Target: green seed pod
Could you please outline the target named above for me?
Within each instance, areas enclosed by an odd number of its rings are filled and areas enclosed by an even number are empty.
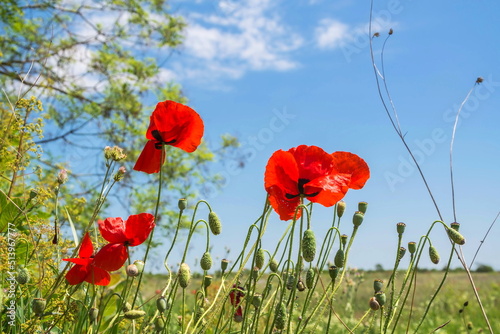
[[[454,222],[450,224],[450,227],[455,230],[458,231],[459,231],[460,225],[458,222]]]
[[[226,259],[222,259],[221,262],[221,269],[223,273],[224,273],[228,266],[229,261]]]
[[[273,259],[270,260],[269,267],[271,271],[275,273],[277,272],[279,268],[278,269],[278,264],[277,260],[273,258]]]
[[[207,275],[205,276],[204,276],[203,280],[203,284],[204,288],[208,288],[211,284],[213,279],[212,276]]]
[[[365,214],[367,209],[368,203],[366,202],[359,202],[358,205],[358,211],[363,212],[361,213]]]
[[[145,316],[146,312],[141,310],[131,310],[125,313],[124,314],[124,318],[127,319],[132,320],[139,319]]]
[[[384,306],[386,301],[386,296],[384,292],[380,291],[375,294],[375,298],[378,303],[380,306]]]
[[[200,263],[201,268],[204,270],[210,270],[210,269],[212,265],[212,260],[211,256],[209,252],[205,252],[201,258]]]
[[[339,249],[336,254],[334,259],[334,263],[336,267],[340,268],[344,267],[345,263],[345,254],[343,250],[341,249]]]
[[[314,232],[310,229],[308,229],[304,232],[302,242],[302,251],[303,259],[308,262],[312,262],[314,260],[316,251],[316,240]]]
[[[252,304],[256,309],[259,308],[262,302],[262,296],[260,294],[256,294],[252,296],[251,304],[252,302]]]
[[[411,253],[409,254],[414,254],[416,251],[416,243],[414,242],[409,242],[408,245],[408,251]]]
[[[188,285],[190,281],[191,277],[190,269],[188,265],[186,263],[182,263],[180,266],[178,274],[179,284],[182,288],[186,288]]]
[[[255,257],[255,266],[261,269],[264,267],[265,259],[265,252],[263,249],[259,249]]]
[[[158,317],[155,319],[154,326],[156,331],[159,332],[163,331],[164,327],[165,329],[165,324],[164,320],[160,317]]]
[[[89,314],[88,312],[90,323],[96,323],[99,311],[97,308],[93,307],[89,309]]]
[[[343,201],[338,201],[336,205],[337,216],[340,218],[342,217],[345,211],[346,207],[346,203]]]
[[[164,296],[160,296],[156,301],[157,310],[161,313],[163,313],[167,310],[169,309],[169,304],[167,300]]]
[[[287,312],[284,303],[281,303],[277,305],[275,313],[275,325],[276,329],[281,330],[285,329],[287,321]]]
[[[329,274],[331,278],[332,281],[336,281],[335,280],[338,274],[339,269],[335,266],[330,266],[329,269]]]
[[[406,224],[402,222],[398,222],[396,226],[397,226],[397,233],[399,234],[403,234],[405,230]]]
[[[370,308],[374,311],[376,311],[380,309],[380,305],[375,297],[371,297],[369,301],[369,304]]]
[[[315,273],[313,268],[311,268],[307,271],[306,276],[306,285],[308,289],[312,289],[314,285]]]
[[[187,207],[187,200],[184,198],[180,198],[182,199],[179,199],[178,203],[178,207],[180,211],[182,211],[186,209]]]
[[[364,214],[360,211],[356,211],[354,215],[353,216],[353,224],[355,227],[359,227],[362,223],[364,218]]]
[[[450,229],[447,229],[448,235],[452,241],[458,244],[459,245],[464,245],[466,241],[464,237],[456,230],[452,228],[448,228]]]
[[[374,292],[376,293],[382,290],[383,286],[383,280],[377,279],[375,279],[374,282]]]
[[[347,243],[348,236],[346,234],[342,234],[340,237],[341,245],[343,246],[340,248],[345,249],[345,247]]]
[[[398,260],[401,260],[404,256],[406,252],[406,249],[404,247],[400,247],[399,253],[398,256]]]
[[[17,273],[16,280],[18,283],[22,285],[28,283],[30,279],[30,274],[27,268],[23,267],[20,267]]]
[[[35,315],[40,316],[42,315],[46,307],[46,299],[42,298],[34,298],[32,302],[32,309],[35,314]]]
[[[439,254],[437,250],[434,246],[430,246],[429,249],[429,256],[433,264],[438,264],[440,260],[440,258]]]
[[[214,211],[211,211],[209,214],[209,225],[210,229],[214,235],[219,235],[221,232],[221,228],[222,228],[220,220],[217,215]]]

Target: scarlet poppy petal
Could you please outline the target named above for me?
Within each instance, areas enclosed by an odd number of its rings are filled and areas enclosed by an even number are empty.
[[[267,189],[269,196],[269,201],[274,210],[279,214],[281,220],[289,220],[293,218],[297,207],[300,203],[300,197],[296,197],[292,199],[286,199],[285,194],[281,188],[277,186],[274,186]],[[300,209],[297,213],[297,218],[301,217],[301,212]]]
[[[75,264],[80,265],[86,266],[87,265],[93,261],[93,259],[89,258],[68,258],[66,259],[61,259],[64,261],[70,262]]]
[[[317,196],[306,197],[312,202],[318,203],[326,207],[329,207],[334,205],[344,197],[348,190],[348,186],[350,179],[350,175],[344,174],[333,174],[322,178],[318,178],[305,185],[305,192],[308,194],[317,193]]]
[[[76,264],[78,265],[73,266],[67,273],[65,277],[70,285],[74,285],[79,284],[83,282],[87,276],[89,272],[89,266],[87,265],[82,265]]]
[[[106,271],[98,267],[92,266],[87,275],[85,278],[85,281],[92,284],[102,286],[107,286],[110,282],[110,274]]]
[[[158,173],[165,160],[165,157],[163,153],[163,149],[157,149],[155,146],[156,141],[150,139],[146,144],[137,161],[133,169],[135,170],[144,172],[150,174],[154,173]]]
[[[297,185],[299,177],[299,172],[296,161],[291,153],[286,151],[278,150],[271,156],[266,167],[264,179],[266,190],[272,187],[278,187],[282,189],[284,193],[295,195],[299,194],[298,186]]]
[[[154,124],[158,130],[164,142],[166,142],[187,152],[193,152],[200,145],[204,130],[204,125],[200,116],[191,108],[185,105],[172,101],[165,101],[157,104],[157,106],[152,116]]]
[[[146,134],[146,138],[150,140],[156,140],[152,133],[154,130],[158,130],[154,122],[153,113],[150,117],[150,123],[147,130]]]
[[[113,244],[109,244],[105,246],[95,255],[94,260],[94,265],[107,271],[114,271],[120,269],[126,261],[128,257],[128,253],[126,247],[122,244],[117,243]]]
[[[139,245],[145,241],[148,237],[151,231],[155,227],[154,219],[154,215],[147,213],[143,213],[136,215],[131,215],[127,220],[125,226],[125,236],[127,241],[130,246],[135,246]]]
[[[318,178],[330,175],[333,169],[333,159],[330,154],[329,154],[322,149],[316,146],[311,146],[301,145],[293,149],[289,150],[294,157],[297,163],[299,171],[299,178],[311,181]]]
[[[93,253],[93,245],[88,232],[87,232],[83,238],[81,244],[79,251],[79,257],[82,258],[89,258]]]
[[[333,158],[335,168],[338,173],[348,174],[351,175],[349,185],[348,183],[349,188],[354,189],[361,189],[369,178],[370,174],[369,167],[365,161],[355,154],[348,152],[335,152],[331,154]]]
[[[102,220],[98,221],[99,230],[103,238],[110,243],[124,243],[127,239],[125,229],[126,231],[126,223],[120,216],[115,218],[106,218],[103,222]]]

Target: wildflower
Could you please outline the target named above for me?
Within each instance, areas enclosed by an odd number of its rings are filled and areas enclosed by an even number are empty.
[[[265,188],[269,195],[270,204],[279,215],[281,220],[288,220],[293,218],[296,209],[304,197],[313,202],[329,207],[334,205],[343,198],[349,189],[361,189],[369,177],[369,170],[367,164],[356,155],[348,152],[336,152],[329,154],[320,148],[315,146],[302,145],[287,151],[279,150],[272,155],[266,167],[265,176]],[[299,210],[297,217],[301,216]]]
[[[61,169],[58,174],[57,179],[58,184],[61,185],[67,182],[68,178],[68,175],[66,170],[65,169]]]
[[[237,322],[241,322],[242,320],[243,315],[243,311],[241,306],[242,298],[245,297],[244,288],[236,285],[235,283],[229,295],[231,304],[235,308],[234,319]]]
[[[70,285],[75,285],[85,281],[92,284],[105,286],[109,284],[110,280],[110,276],[108,272],[101,267],[103,258],[101,257],[94,256],[94,251],[92,242],[87,231],[82,241],[78,255],[78,258],[62,259],[65,261],[71,262],[75,264],[66,274],[66,278]]]
[[[150,118],[150,124],[147,131],[146,136],[148,140],[135,165],[134,170],[146,172],[147,174],[158,173],[165,159],[162,148],[166,145],[177,147],[189,153],[195,151],[201,142],[204,130],[204,125],[202,120],[198,114],[191,108],[182,104],[172,101],[166,101],[158,103]]]
[[[108,218],[103,221],[98,221],[99,229],[102,237],[110,243],[103,247],[96,257],[99,258],[101,267],[109,271],[117,270],[124,264],[128,256],[127,246],[136,246],[142,244],[148,237],[155,225],[154,220],[154,216],[148,213],[142,213],[137,215],[131,215],[125,222],[121,217],[113,218]]]

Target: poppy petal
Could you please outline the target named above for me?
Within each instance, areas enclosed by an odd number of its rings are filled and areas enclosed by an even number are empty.
[[[88,232],[87,232],[82,240],[81,245],[79,251],[79,257],[82,258],[90,258],[92,255],[94,251],[93,249],[93,245]]]
[[[297,184],[299,177],[299,172],[296,161],[291,153],[285,151],[279,150],[274,152],[267,164],[264,179],[266,190],[272,187],[280,187],[285,194],[297,195],[299,191]]]
[[[354,189],[359,189],[363,188],[366,182],[370,178],[370,173],[369,168],[366,162],[361,158],[355,154],[348,152],[343,152],[339,151],[331,154],[333,158],[335,168],[338,173],[348,174],[351,176],[348,184],[349,188]]]
[[[289,220],[293,218],[295,214],[295,210],[300,203],[300,197],[296,197],[292,199],[287,199],[282,189],[278,186],[274,186],[266,189],[269,194],[269,201],[274,210],[279,214],[281,220]],[[297,218],[301,217],[301,212],[300,209],[297,213]]]
[[[322,178],[318,178],[312,181],[305,186],[305,193],[311,194],[313,193],[317,193],[317,196],[306,197],[312,202],[318,203],[326,207],[330,207],[334,205],[344,197],[348,190],[348,184],[350,180],[350,176],[346,174],[332,174]]]
[[[191,108],[185,105],[172,101],[165,101],[157,104],[152,116],[153,121],[156,128],[160,133],[163,140],[171,145],[179,148],[189,153],[195,151],[200,144],[204,129],[204,125],[200,116]]]
[[[154,146],[158,141],[151,140],[146,143],[144,148],[136,162],[133,168],[135,170],[144,172],[150,174],[154,173],[158,173],[165,160],[165,156],[163,153],[163,149],[158,149]]]
[[[127,239],[125,229],[126,231],[126,222],[124,222],[122,218],[118,217],[114,218],[107,218],[103,221],[98,221],[99,230],[103,238],[110,243],[124,243]]]
[[[106,271],[98,267],[92,266],[91,269],[85,278],[86,283],[87,282],[95,285],[106,286],[110,283],[110,274]]]
[[[143,213],[136,215],[131,215],[127,220],[125,226],[125,236],[127,241],[130,246],[136,246],[141,244],[147,239],[155,225],[154,220],[154,215],[147,213]]]
[[[333,159],[330,154],[329,154],[322,149],[316,146],[311,146],[301,145],[290,150],[291,153],[294,157],[298,166],[299,172],[299,178],[311,181],[317,178],[329,175],[333,169]]]
[[[79,284],[83,282],[87,276],[89,272],[89,266],[87,265],[82,265],[76,264],[78,265],[73,266],[67,273],[65,277],[70,285],[74,285]]]
[[[123,244],[119,243],[109,244],[105,246],[95,255],[93,264],[98,267],[107,271],[114,271],[120,269],[126,261],[128,256],[127,248]]]

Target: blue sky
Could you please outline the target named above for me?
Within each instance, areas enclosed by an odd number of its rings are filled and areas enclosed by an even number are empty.
[[[320,146],[328,152],[351,151],[366,160],[371,170],[371,178],[362,190],[350,191],[345,198],[349,210],[341,232],[351,234],[350,217],[360,201],[368,201],[369,208],[351,254],[350,265],[369,269],[379,263],[388,268],[392,266],[397,241],[396,222],[407,223],[404,242],[417,241],[438,217],[422,181],[403,146],[391,126],[378,97],[368,46],[369,1],[337,1],[315,0],[287,1],[273,0],[223,1],[170,1],[172,11],[185,17],[188,24],[184,46],[167,60],[163,76],[181,83],[192,107],[200,113],[206,123],[206,140],[215,141],[220,134],[229,133],[239,136],[243,149],[252,153],[244,169],[237,171],[219,164],[218,170],[228,178],[221,192],[205,194],[224,224],[223,235],[214,238],[213,256],[224,256],[224,247],[230,248],[233,257],[244,239],[248,227],[260,214],[265,196],[263,176],[267,161],[274,151],[304,144]],[[500,39],[497,15],[500,11],[500,3],[489,1],[463,1],[452,3],[392,0],[374,2],[374,30],[382,34],[373,42],[377,58],[388,29],[395,29],[385,50],[385,69],[389,87],[408,143],[418,158],[446,222],[453,222],[449,169],[449,152],[453,121],[460,104],[479,75],[485,80],[472,94],[462,113],[454,145],[454,165],[457,217],[467,241],[463,249],[469,263],[486,231],[500,209],[499,149],[500,99]],[[486,263],[500,270],[500,260],[495,243],[500,227],[495,224],[475,263]],[[264,241],[264,248],[272,249],[287,225],[273,213]],[[312,226],[319,238],[330,224],[332,209],[315,206],[315,216]],[[449,246],[442,228],[437,228],[431,236],[443,257],[447,257]],[[431,267],[430,261],[423,260],[422,265]],[[456,259],[452,267],[460,266]]]

